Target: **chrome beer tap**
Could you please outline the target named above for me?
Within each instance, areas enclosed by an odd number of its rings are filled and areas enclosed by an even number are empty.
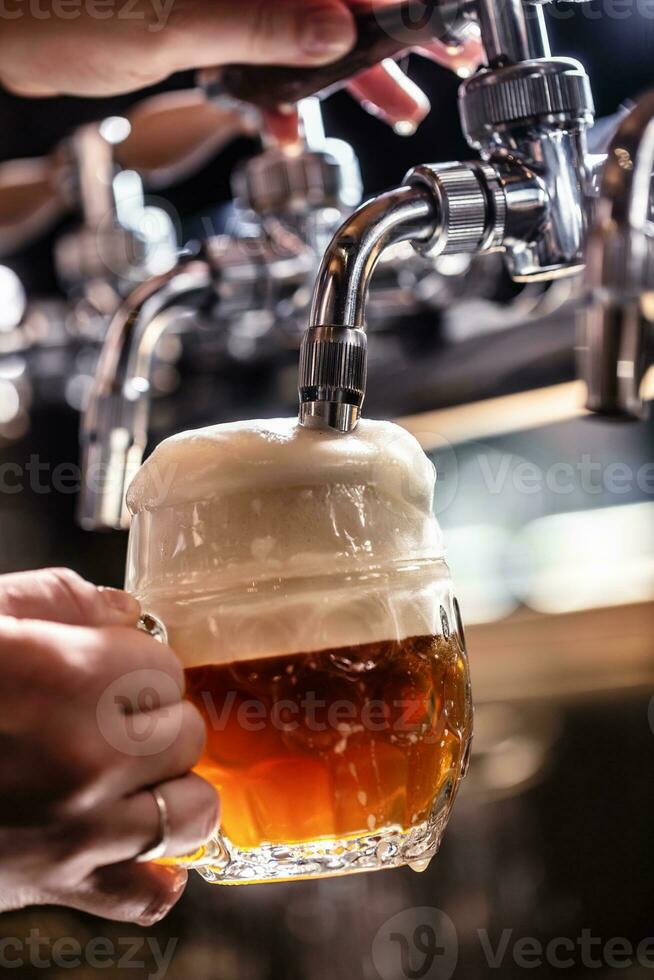
[[[137,288],[116,313],[110,324],[82,421],[83,490],[78,514],[81,525],[90,529],[127,527],[124,499],[127,486],[143,458],[148,436],[153,356],[157,341],[169,330],[196,331],[206,321],[228,355],[238,360],[267,351],[278,356],[281,349],[299,347],[312,290],[322,254],[338,226],[361,200],[362,183],[357,159],[349,144],[325,136],[319,100],[309,97],[298,105],[301,139],[286,146],[266,137],[263,151],[241,165],[232,179],[236,208],[232,225],[225,234],[209,236],[192,262],[183,256],[174,270]],[[408,307],[398,280],[402,275],[416,281],[434,276],[433,266],[410,248],[406,254],[394,257],[386,269],[372,321],[389,316],[395,302],[403,315]],[[434,303],[449,294],[445,279]],[[212,90],[205,78],[204,83],[211,101]],[[413,297],[416,310],[422,302]],[[221,94],[215,104],[224,104]]]
[[[19,161],[2,173],[0,249],[11,248],[12,242],[23,244],[47,230],[52,219],[71,209],[80,211],[81,224],[57,238],[54,247],[55,268],[65,296],[26,301],[20,321],[0,345],[0,379],[18,374],[34,405],[19,406],[16,415],[27,419],[32,408],[44,403],[67,403],[78,409],[84,387],[93,370],[106,329],[108,318],[118,306],[122,295],[138,282],[170,267],[176,261],[177,241],[174,227],[165,210],[147,205],[139,173],[116,162],[116,150],[131,132],[127,118],[114,117],[80,127],[47,158],[37,161]],[[38,208],[30,207],[30,187],[40,203]],[[9,430],[22,434],[28,425],[13,426]],[[24,188],[22,195],[11,195],[17,186]],[[12,196],[17,200],[13,212],[10,207]]]
[[[178,246],[176,231],[168,214],[161,208],[146,204],[142,179],[137,171],[119,165],[116,156],[117,149],[131,134],[130,122],[125,117],[111,117],[99,122],[80,127],[62,147],[62,152],[69,162],[68,170],[71,194],[78,201],[82,217],[82,225],[58,239],[55,245],[55,263],[59,278],[66,292],[74,298],[82,297],[101,314],[112,314],[121,298],[139,282],[169,270],[175,263]]]
[[[365,393],[366,361],[365,307],[369,283],[379,258],[389,245],[404,239],[429,260],[452,253],[481,254],[500,250],[514,281],[548,280],[576,273],[583,267],[585,242],[596,185],[597,158],[587,152],[586,133],[594,112],[589,79],[579,62],[551,56],[542,9],[520,0],[478,0],[475,7],[488,64],[460,86],[459,107],[463,129],[469,144],[480,152],[481,160],[416,166],[408,173],[403,186],[364,205],[343,224],[328,247],[317,280],[309,327],[302,342],[299,387],[301,424],[347,432],[356,425]],[[434,11],[445,9],[433,3],[421,5]]]

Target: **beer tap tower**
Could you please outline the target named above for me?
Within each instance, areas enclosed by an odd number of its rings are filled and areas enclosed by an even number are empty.
[[[116,150],[129,136],[131,128],[128,119],[121,117],[110,117],[100,122],[81,126],[62,146],[62,154],[67,158],[70,192],[79,205],[82,221],[79,226],[58,239],[55,246],[55,263],[60,281],[70,296],[82,296],[101,313],[113,313],[121,297],[138,283],[170,268],[175,263],[178,246],[176,231],[168,214],[161,208],[146,204],[141,176],[133,169],[120,166],[116,158]]]

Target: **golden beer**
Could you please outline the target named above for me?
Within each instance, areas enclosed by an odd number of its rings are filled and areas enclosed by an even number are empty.
[[[438,798],[452,794],[459,778],[470,731],[470,708],[467,695],[466,666],[456,639],[428,636],[235,664],[187,669],[187,695],[203,714],[207,727],[207,746],[197,771],[221,792],[223,833],[240,848],[254,848],[264,844],[304,843],[326,837],[347,838],[394,827],[406,832],[428,820]]]

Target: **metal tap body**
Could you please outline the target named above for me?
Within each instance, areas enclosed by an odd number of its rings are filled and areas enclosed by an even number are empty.
[[[461,122],[469,144],[480,152],[481,160],[417,166],[409,172],[402,188],[367,204],[344,223],[326,251],[316,285],[310,325],[303,339],[299,382],[301,424],[349,431],[356,425],[365,393],[365,299],[371,275],[383,249],[398,240],[409,240],[420,254],[431,260],[449,253],[503,252],[509,272],[518,281],[548,279],[571,274],[581,269],[593,191],[594,161],[587,152],[586,132],[594,113],[589,80],[582,66],[571,59],[551,58],[542,11],[519,0],[478,0],[476,10],[489,64],[461,85],[459,99]]]

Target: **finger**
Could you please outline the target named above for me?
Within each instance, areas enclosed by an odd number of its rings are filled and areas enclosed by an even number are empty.
[[[182,777],[155,786],[165,801],[169,827],[169,832],[163,857],[176,858],[192,855],[205,845],[216,832],[219,825],[220,811],[218,794],[214,787],[193,772]],[[123,801],[116,807],[107,823],[105,854],[100,853],[98,863],[115,863],[122,860],[134,859],[160,843],[161,831],[159,810],[151,792],[143,791]]]
[[[92,873],[75,891],[51,894],[43,897],[43,901],[49,904],[63,905],[107,919],[149,926],[159,921],[167,915],[181,897],[186,886],[188,873],[183,869],[130,862],[100,869]]]
[[[48,730],[56,745],[71,748],[59,761],[64,762],[79,754],[83,756],[98,742],[98,729],[107,742],[119,738],[126,726],[125,717],[141,712],[160,709],[180,702],[184,694],[185,680],[181,663],[169,647],[133,627],[113,627],[93,628],[0,616],[0,648],[16,651],[5,672],[11,681],[11,696],[4,697],[5,725],[10,717],[16,732],[29,733],[36,725],[40,731]],[[123,729],[117,724],[123,719]]]
[[[67,568],[53,568],[0,576],[0,614],[21,619],[42,620],[77,626],[135,625],[140,615],[140,607],[138,601],[126,593],[119,590],[98,588]]]
[[[170,71],[233,63],[312,65],[334,61],[348,52],[356,42],[356,30],[353,17],[347,6],[339,0],[251,0],[239,3],[228,0],[204,0],[193,2],[181,0],[172,10],[170,24],[175,47],[168,50],[175,64],[170,65]]]
[[[185,680],[182,664],[170,646],[157,640],[144,631],[114,626],[100,629],[87,635],[92,649],[94,664],[98,669],[98,677],[103,686],[100,697],[108,690],[117,706],[126,714],[154,710],[179,701],[184,696]]]
[[[61,702],[60,693],[66,693],[61,706],[70,712],[107,711],[109,705],[125,713],[152,709],[181,701],[186,681],[181,663],[171,648],[132,626],[80,627],[50,621],[22,620],[0,614],[0,626],[5,642],[25,651],[25,655],[14,664],[14,674],[25,684],[40,682],[53,704]]]
[[[175,71],[208,67],[237,62],[264,64],[320,65],[337,59],[353,47],[357,35],[352,13],[341,0],[218,0],[177,0],[167,7],[144,0],[134,0],[129,19],[113,18],[100,26],[90,12],[82,12],[79,18],[70,21],[65,32],[60,31],[57,24],[27,13],[25,17],[10,20],[0,33],[0,77],[5,86],[24,95],[72,94],[101,96],[137,90],[168,77]]]
[[[394,60],[388,59],[381,64],[357,76],[348,83],[348,89],[367,111],[392,126],[399,135],[412,135],[430,111],[430,101],[423,92],[401,69]]]
[[[182,777],[155,785],[166,806],[167,826],[162,828],[160,811],[152,791],[145,789],[92,812],[85,818],[62,825],[51,825],[45,833],[46,853],[57,868],[56,882],[78,883],[98,868],[136,859],[161,843],[164,829],[165,858],[179,858],[197,853],[216,832],[219,824],[219,804],[217,792],[209,783],[194,773],[187,773]]]
[[[129,794],[144,788],[179,777],[189,772],[198,762],[202,754],[206,739],[205,725],[197,709],[190,702],[185,701],[159,710],[119,718],[114,727],[108,730],[101,724],[104,737],[119,756],[119,762],[109,790],[114,794]]]

